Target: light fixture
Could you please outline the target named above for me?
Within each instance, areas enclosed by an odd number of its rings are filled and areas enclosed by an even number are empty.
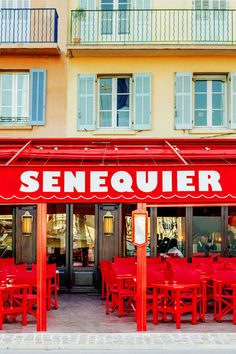
[[[32,234],[33,224],[33,216],[28,212],[30,211],[26,211],[22,216],[22,234],[25,236],[30,236]]]
[[[114,231],[114,217],[111,213],[110,211],[107,211],[103,218],[103,232],[106,236],[110,236],[113,235]]]

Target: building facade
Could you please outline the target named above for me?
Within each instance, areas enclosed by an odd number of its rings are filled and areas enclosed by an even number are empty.
[[[151,138],[204,139],[234,139],[236,131],[236,8],[233,0],[162,0],[95,0],[45,1],[27,0],[1,0],[0,94],[0,133],[2,137],[39,138],[64,138],[89,139],[83,149],[89,149],[93,143],[108,148],[111,139],[142,139],[144,150]],[[100,259],[111,259],[115,256],[131,256],[136,253],[131,241],[131,213],[136,207],[136,203],[114,201],[113,203],[49,203],[47,232],[48,262],[56,262],[61,275],[61,287],[70,291],[91,291],[99,286],[98,267]],[[225,200],[217,206],[207,203],[196,205],[183,201],[178,205],[149,203],[149,242],[146,254],[156,257],[158,240],[176,238],[183,253],[190,258],[200,251],[201,236],[206,236],[211,252],[224,255],[235,255],[234,205]],[[28,209],[35,220],[37,211],[34,205],[1,206],[2,225],[11,232],[2,231],[2,255],[15,255],[17,263],[35,261],[35,234],[26,249],[20,229],[20,218]],[[104,217],[109,212],[114,218],[114,235],[106,238],[102,230]],[[143,161],[137,159],[137,164],[143,165]],[[85,161],[80,157],[81,164]]]

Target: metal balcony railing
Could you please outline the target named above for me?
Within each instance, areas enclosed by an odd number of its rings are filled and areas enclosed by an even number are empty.
[[[236,40],[235,36],[236,26],[236,10],[206,10],[184,9],[154,9],[150,10],[73,10],[71,13],[71,22],[70,41],[71,45],[82,44],[100,45],[104,44],[128,44],[162,44],[170,45],[174,44],[183,45],[215,45],[219,44],[234,45]]]
[[[16,9],[18,8],[10,9],[0,8],[0,43],[57,43],[58,37],[58,15],[56,9],[43,8],[38,8],[30,9],[26,8],[22,9]]]

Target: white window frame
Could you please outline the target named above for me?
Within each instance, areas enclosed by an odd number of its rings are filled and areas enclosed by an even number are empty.
[[[133,80],[131,75],[116,75],[118,76],[110,75],[102,75],[97,78],[97,120],[96,118],[97,126],[97,130],[118,130],[116,129],[123,130],[131,130],[132,128],[132,108],[133,94],[134,96],[133,89]],[[112,123],[110,127],[99,126],[101,125],[99,123],[100,119],[100,79],[104,79],[102,78],[107,78],[112,79]],[[129,80],[129,125],[124,127],[121,127],[117,125],[117,79],[119,79],[120,78],[128,78]]]
[[[227,119],[228,103],[229,102],[228,95],[229,90],[228,89],[228,80],[227,75],[200,75],[194,74],[193,77],[193,121],[192,119],[193,125],[193,129],[199,130],[203,130],[207,129],[216,130],[228,129],[229,125],[229,120]],[[196,126],[195,123],[195,82],[200,80],[205,81],[207,81],[207,125],[203,126]],[[215,80],[219,80],[223,82],[224,82],[224,109],[223,113],[224,115],[223,120],[224,124],[219,126],[213,126],[212,121],[212,89],[212,81],[214,81]]]
[[[10,124],[14,123],[14,125],[29,124],[30,114],[30,73],[27,71],[23,72],[0,72],[0,124]],[[3,74],[12,75],[12,91],[11,89],[12,95],[11,116],[9,117],[3,117],[2,115],[3,99],[2,94],[3,90],[2,85],[2,78]],[[25,117],[18,117],[17,109],[18,107],[18,79],[20,74],[28,74],[27,87],[28,96],[26,110],[27,113]]]

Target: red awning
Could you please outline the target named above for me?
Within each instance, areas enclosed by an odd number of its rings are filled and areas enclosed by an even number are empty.
[[[192,139],[116,138],[95,138],[19,139],[2,138],[0,144],[0,202],[22,203],[57,202],[137,202],[163,204],[201,205],[199,204],[218,205],[236,204],[236,185],[234,181],[236,173],[236,139]]]
[[[77,166],[89,166],[93,165],[98,166],[104,165],[109,166],[133,165],[134,166],[163,166],[205,164],[227,165],[236,163],[236,139],[226,138],[228,139],[174,139],[134,138],[63,138],[60,139],[56,138],[27,139],[1,138],[0,145],[0,166],[18,166],[16,165],[31,166],[53,165],[62,166],[70,165]]]

